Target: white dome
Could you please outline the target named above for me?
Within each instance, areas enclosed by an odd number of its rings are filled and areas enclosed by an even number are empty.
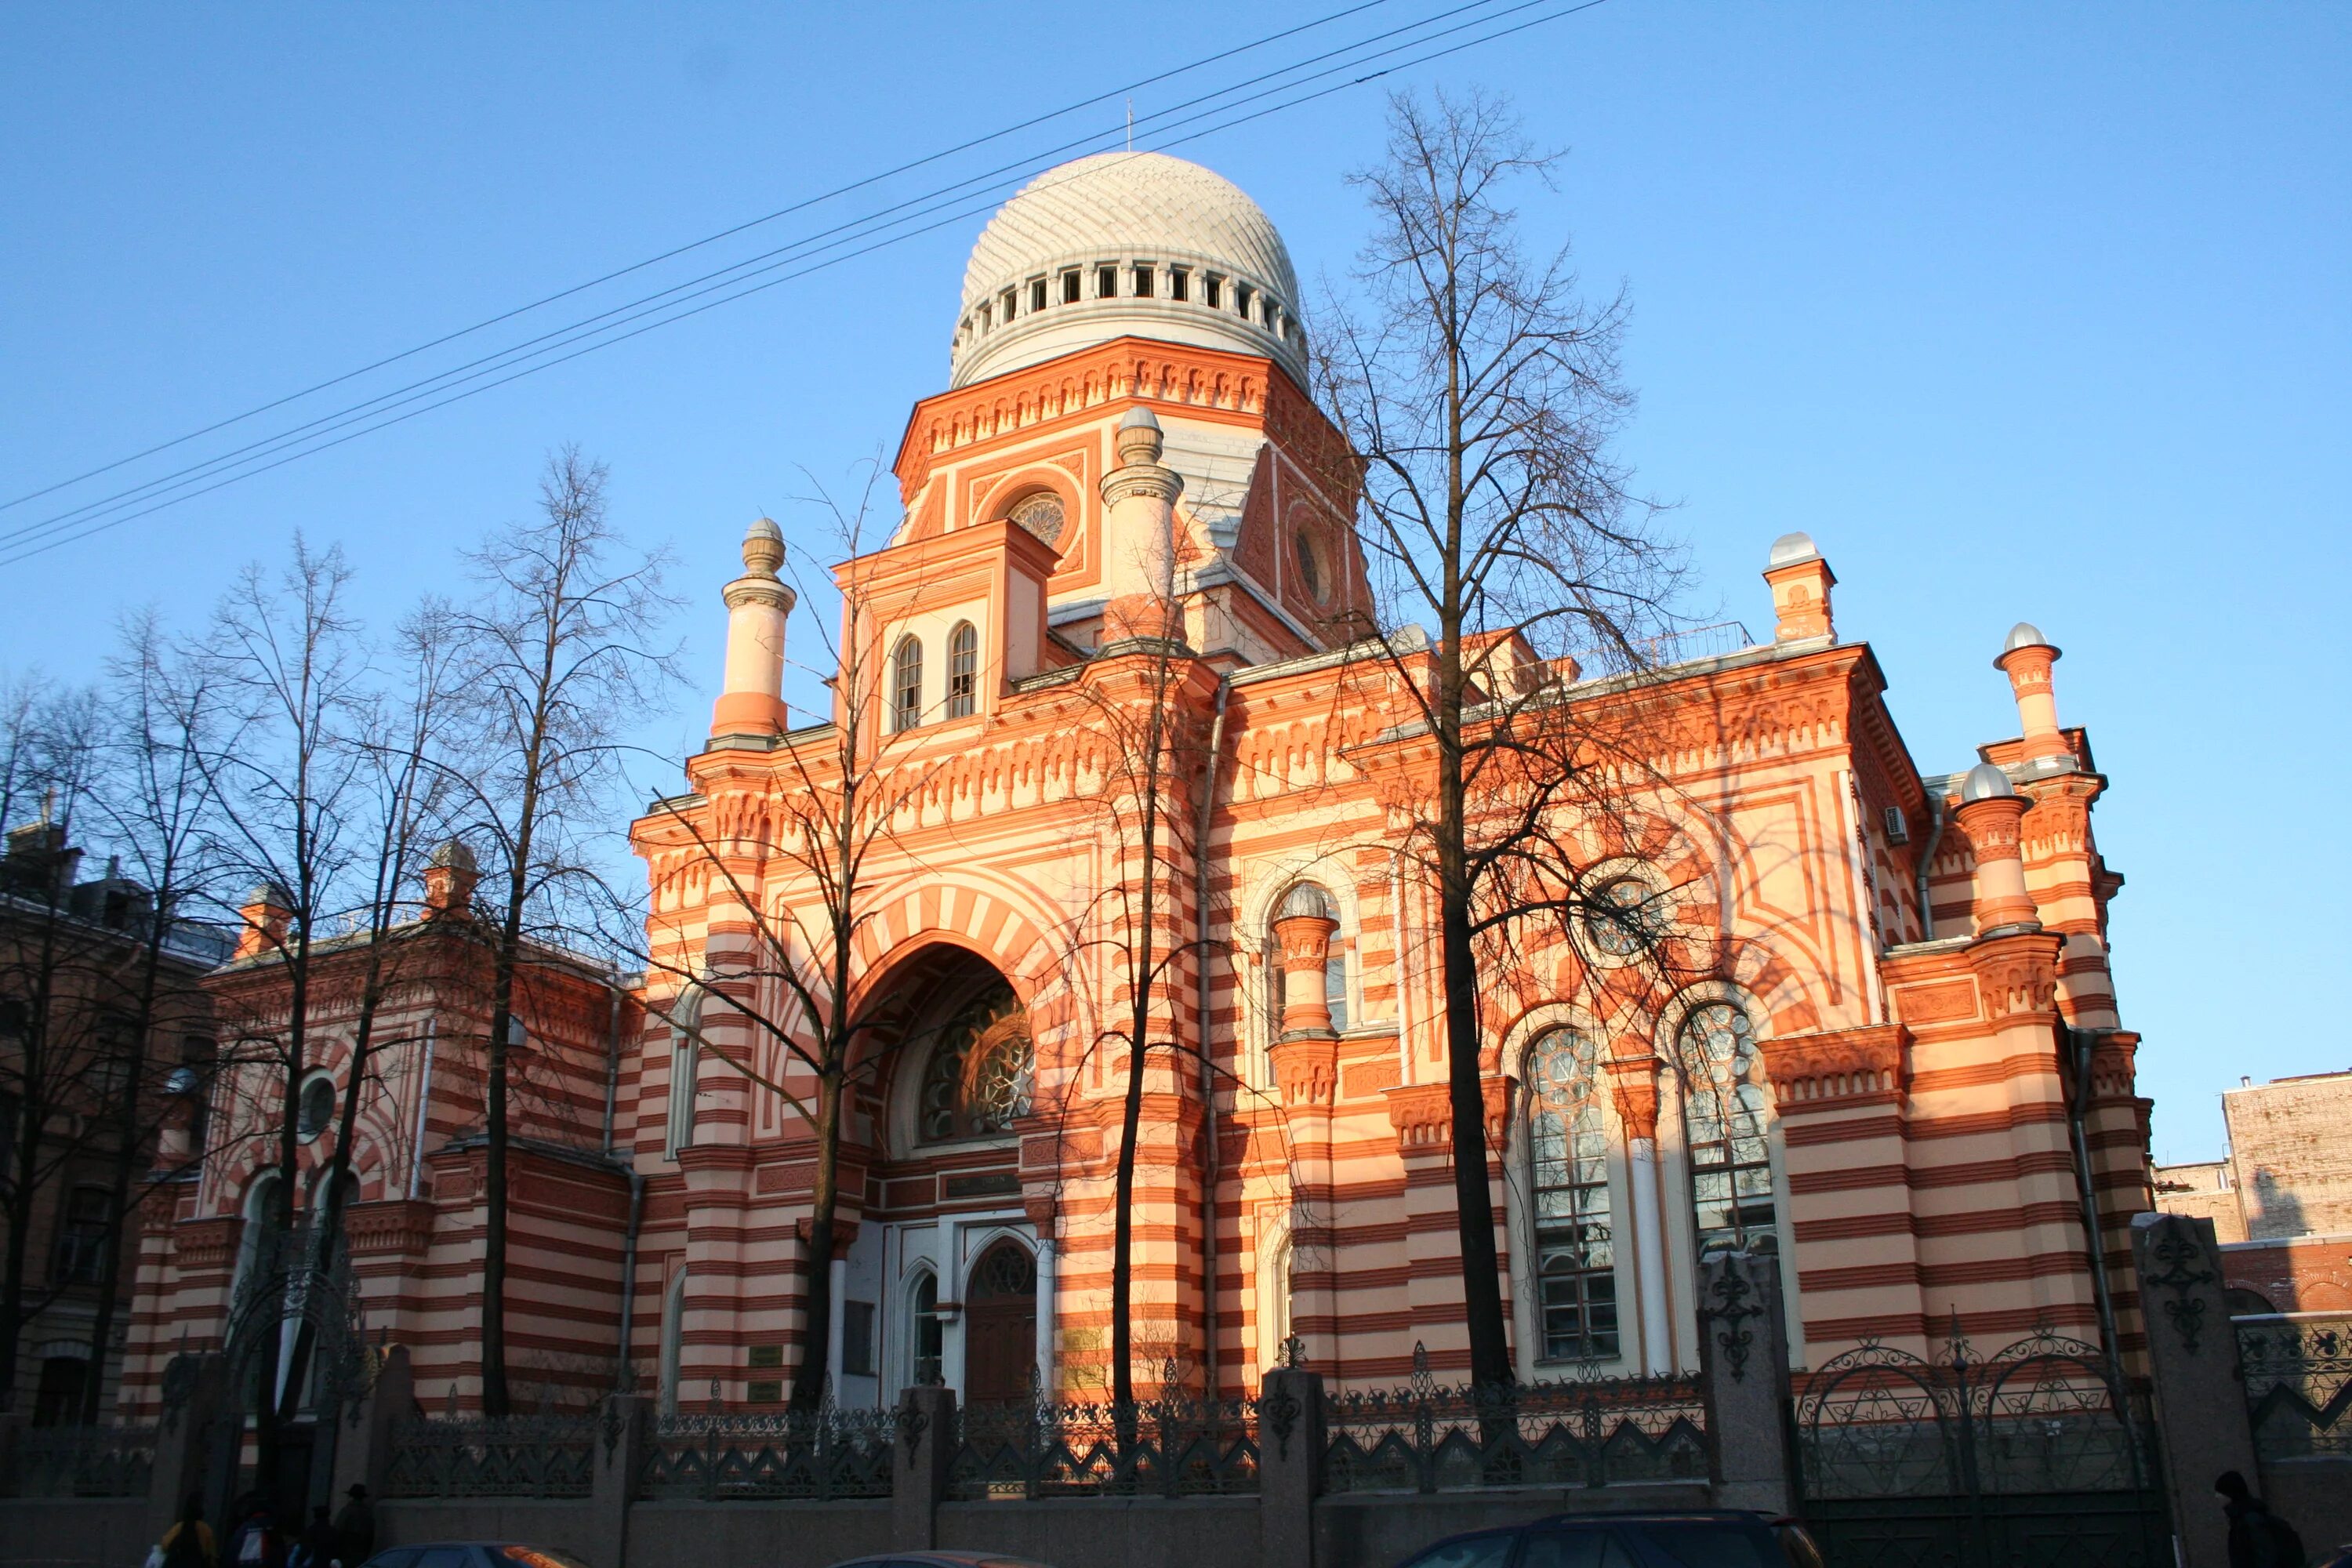
[[[1113,152],[1081,158],[1042,174],[998,210],[970,256],[951,353],[952,387],[1034,364],[1129,334],[1271,357],[1305,384],[1305,335],[1297,319],[1297,280],[1282,238],[1264,212],[1234,184],[1199,164],[1156,152]],[[1115,286],[1107,295],[1099,285],[1107,268]]]

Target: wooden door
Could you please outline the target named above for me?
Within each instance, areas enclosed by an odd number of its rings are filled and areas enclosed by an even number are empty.
[[[1032,1397],[1032,1372],[1036,1364],[1036,1277],[1034,1258],[1017,1241],[1001,1239],[982,1257],[972,1272],[966,1305],[965,1402],[971,1404],[1023,1402]]]

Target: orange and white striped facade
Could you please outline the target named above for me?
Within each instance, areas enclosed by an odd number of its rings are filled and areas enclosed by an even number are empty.
[[[1161,784],[1173,836],[1157,951],[1177,948],[1153,1006],[1167,1040],[1147,1067],[1133,1215],[1137,1377],[1247,1389],[1294,1333],[1326,1378],[1386,1385],[1408,1373],[1418,1342],[1440,1372],[1466,1369],[1433,890],[1401,847],[1429,765],[1409,691],[1414,645],[1348,643],[1371,599],[1347,499],[1318,485],[1340,438],[1305,392],[1290,265],[1263,213],[1206,170],[1139,153],[1080,161],[1008,205],[972,257],[949,390],[916,405],[896,463],[907,519],[887,545],[836,571],[859,616],[835,691],[904,802],[870,842],[856,889],[858,1003],[883,1024],[862,1037],[845,1127],[829,1363],[842,1401],[871,1404],[934,1376],[971,1400],[1038,1385],[1088,1398],[1108,1387],[1113,1182],[1125,1082],[1119,892],[1140,886],[1118,727],[1162,693],[1190,761]],[[1590,925],[1525,936],[1480,984],[1492,1192],[1516,1363],[1525,1377],[1695,1368],[1697,1258],[1727,1238],[1780,1255],[1798,1366],[1869,1338],[1922,1352],[1952,1329],[2002,1343],[2042,1324],[2096,1341],[2099,1254],[2126,1348],[2139,1338],[2126,1225],[2149,1201],[2147,1120],[2106,960],[2110,874],[2089,826],[2104,779],[2051,698],[2052,647],[2022,626],[2000,658],[2021,721],[1959,773],[1923,773],[1899,737],[1872,650],[1836,636],[1827,562],[1793,534],[1767,566],[1775,629],[1623,681],[1548,668],[1573,711],[1639,752],[1613,810],[1558,826],[1587,856],[1591,892],[1630,889],[1656,942],[1637,962]],[[615,1060],[611,1163],[517,1222],[539,1249],[509,1309],[572,1325],[543,1344],[616,1342],[673,1404],[779,1400],[798,1361],[814,1141],[790,1100],[730,1067],[741,1062],[804,1100],[812,1079],[737,1010],[692,1003],[685,974],[783,1018],[758,941],[817,903],[782,847],[802,795],[837,774],[845,713],[798,722],[781,696],[789,616],[775,525],[761,523],[729,585],[727,674],[686,790],[632,826],[651,884],[648,980]],[[420,1346],[419,1391],[471,1404],[467,1291],[478,1291],[479,1218],[452,1141],[477,1124],[456,1105],[383,1130],[381,1212],[424,1238],[383,1288],[415,1304],[388,1331]],[[149,1237],[139,1326],[147,1390],[174,1333],[226,1291],[239,1194],[226,1173]],[[2099,1237],[2086,1240],[2070,1100],[2077,1053]],[[579,1099],[606,1092],[583,1035]]]

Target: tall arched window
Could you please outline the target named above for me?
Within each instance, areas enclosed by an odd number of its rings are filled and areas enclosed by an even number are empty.
[[[658,1382],[661,1413],[670,1417],[678,1413],[681,1394],[683,1324],[688,1273],[682,1268],[673,1279],[665,1298],[659,1350]]]
[[[1294,1243],[1286,1230],[1271,1247],[1261,1267],[1259,1280],[1259,1358],[1263,1367],[1271,1368],[1283,1363],[1286,1342],[1294,1332],[1293,1297]]]
[[[237,1258],[232,1281],[231,1299],[233,1311],[257,1268],[262,1267],[262,1254],[273,1223],[273,1209],[282,1179],[276,1169],[262,1172],[252,1180],[241,1206],[242,1223]]]
[[[889,696],[893,731],[912,730],[920,723],[923,653],[920,640],[910,634],[898,639],[891,654]]]
[[[936,1386],[942,1383],[943,1325],[938,1310],[938,1288],[936,1275],[927,1268],[919,1273],[908,1297],[910,1322],[908,1373],[915,1385]]]
[[[1689,1155],[1697,1256],[1702,1259],[1714,1253],[1732,1250],[1777,1251],[1777,1204],[1767,1136],[1769,1109],[1764,1089],[1753,1079],[1758,1054],[1749,1020],[1738,1005],[1716,1001],[1694,1008],[1679,1027],[1677,1044],[1684,1087],[1685,1141]]]
[[[1607,1126],[1601,1101],[1595,1042],[1579,1030],[1561,1028],[1544,1035],[1531,1049],[1528,1065],[1530,1189],[1542,1355],[1546,1361],[1613,1359],[1620,1349]]]
[[[950,719],[970,717],[975,710],[978,639],[975,626],[968,621],[957,623],[950,637],[950,660],[947,692],[947,716]]]
[[[1026,1014],[1010,985],[999,981],[966,1003],[942,1026],[925,1070],[919,1110],[920,1137],[927,1142],[998,1135],[1011,1131],[1013,1121],[1030,1110],[1034,1051]]]
[[[679,1151],[692,1145],[698,1087],[698,1045],[691,1036],[682,1030],[673,1034],[669,1090],[665,1142],[665,1155],[675,1160]]]

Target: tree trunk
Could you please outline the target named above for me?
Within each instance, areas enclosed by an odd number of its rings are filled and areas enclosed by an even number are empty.
[[[803,1259],[804,1343],[792,1394],[792,1408],[814,1412],[823,1404],[829,1369],[830,1325],[833,1310],[831,1267],[835,1247],[841,1086],[840,1070],[847,1047],[827,1053],[829,1067],[819,1075],[816,1110],[816,1163],[813,1184],[810,1237]]]

